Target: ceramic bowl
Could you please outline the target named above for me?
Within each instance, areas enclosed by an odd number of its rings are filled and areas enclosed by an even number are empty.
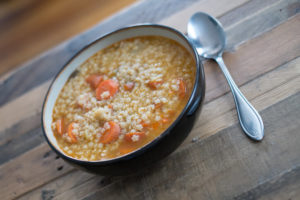
[[[175,150],[184,140],[188,135],[192,128],[196,119],[200,112],[205,92],[205,79],[203,67],[199,59],[196,49],[185,35],[174,29],[166,26],[154,24],[142,24],[119,29],[104,36],[96,40],[82,49],[64,65],[60,72],[57,74],[48,91],[45,98],[42,111],[42,125],[45,137],[51,148],[63,159],[76,167],[89,172],[105,175],[126,175],[148,167],[165,157]],[[109,160],[97,161],[85,161],[73,158],[65,154],[59,147],[51,127],[52,121],[52,111],[56,100],[65,83],[75,70],[86,60],[100,50],[109,46],[121,40],[138,36],[150,36],[162,36],[176,41],[184,47],[191,55],[195,60],[196,76],[195,81],[191,95],[185,107],[175,121],[159,136],[151,142],[139,149],[126,155]]]

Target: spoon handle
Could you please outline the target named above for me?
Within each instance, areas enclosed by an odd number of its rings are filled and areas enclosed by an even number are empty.
[[[262,140],[264,135],[264,127],[262,119],[258,112],[256,110],[245,97],[238,88],[231,76],[221,56],[218,56],[215,60],[219,65],[225,76],[231,89],[235,102],[238,116],[241,126],[245,133],[252,139],[258,141]]]

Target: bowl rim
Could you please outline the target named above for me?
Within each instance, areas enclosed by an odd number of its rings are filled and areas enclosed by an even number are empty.
[[[168,135],[171,134],[171,130],[179,123],[183,116],[188,114],[189,108],[193,102],[196,97],[196,88],[201,87],[202,95],[205,91],[205,78],[204,69],[201,61],[199,57],[196,49],[187,36],[182,33],[174,28],[164,25],[152,23],[140,23],[132,25],[123,27],[110,32],[101,36],[89,43],[83,47],[72,56],[62,67],[57,73],[54,77],[48,89],[43,102],[41,114],[41,122],[43,134],[47,142],[52,149],[61,157],[68,161],[79,165],[83,164],[96,165],[98,166],[112,164],[117,162],[130,160],[142,154],[146,151],[154,146],[161,140]],[[54,83],[61,74],[69,65],[72,61],[84,51],[99,41],[108,37],[114,34],[131,29],[139,28],[142,27],[148,27],[161,28],[174,33],[183,39],[188,45],[193,52],[193,56],[195,57],[196,76],[192,92],[185,106],[181,112],[168,128],[167,128],[158,136],[155,139],[136,150],[127,154],[115,158],[104,160],[89,161],[87,160],[81,160],[67,155],[53,145],[49,139],[47,133],[45,129],[44,117],[45,113],[45,108],[48,101],[48,98],[51,91]],[[202,102],[204,98],[204,95],[201,96],[200,102]],[[201,82],[200,87],[199,84],[199,78]],[[151,34],[148,35],[151,36]]]

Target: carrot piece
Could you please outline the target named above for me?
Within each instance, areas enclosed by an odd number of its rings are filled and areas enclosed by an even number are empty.
[[[184,98],[186,94],[186,83],[181,79],[179,79],[179,96],[180,98]]]
[[[77,139],[73,132],[74,130],[74,128],[75,122],[71,122],[73,123],[69,124],[68,129],[68,135],[70,138],[72,143],[76,143],[77,141]]]
[[[149,125],[149,124],[143,121],[142,120],[140,124],[145,128],[150,126]]]
[[[162,81],[149,81],[147,85],[149,88],[153,90],[158,89],[158,87],[164,82]]]
[[[135,85],[135,83],[133,82],[127,82],[124,86],[124,90],[127,91],[132,91]]]
[[[100,84],[103,79],[103,76],[95,74],[91,74],[93,75],[89,75],[86,79],[86,82],[90,84],[90,86],[94,89],[96,89],[99,84]]]
[[[108,104],[108,108],[113,109],[113,105],[112,104]]]
[[[99,141],[100,142],[104,144],[107,144],[117,140],[120,134],[120,127],[117,123],[113,121],[109,121],[110,128],[106,130],[102,136]]]
[[[56,129],[59,134],[62,135],[64,132],[65,127],[64,126],[64,119],[62,118],[56,121]]]
[[[131,142],[135,142],[134,138],[133,137],[133,136],[137,136],[137,140],[135,141],[138,141],[144,138],[145,137],[145,133],[143,132],[128,132],[130,133],[126,133],[124,138],[125,138],[126,141]]]
[[[160,125],[160,123],[158,122],[154,122],[153,124],[152,122],[151,128],[153,129],[157,129]]]
[[[98,100],[107,99],[113,96],[117,93],[119,85],[117,81],[110,79],[109,79],[101,82],[98,86],[96,90],[96,97]],[[108,92],[108,94],[103,97],[102,95],[104,92]]]

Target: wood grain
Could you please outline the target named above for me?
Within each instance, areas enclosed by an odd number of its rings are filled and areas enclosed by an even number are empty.
[[[73,169],[73,168],[57,156],[50,148],[47,143],[42,143],[41,145],[17,158],[0,166],[0,174],[1,197],[4,199],[11,199],[16,197],[23,193],[32,189],[38,186],[50,178],[52,180],[68,172]],[[43,169],[47,169],[46,171]]]
[[[49,0],[51,1],[26,0],[18,1],[14,0],[1,2],[0,21],[0,53],[0,66],[1,64],[0,75],[18,66],[23,62],[52,47],[60,42],[77,34],[93,26],[113,13],[120,10],[126,6],[135,2],[135,0],[112,0],[108,1],[102,0],[88,0],[84,1],[76,0]]]
[[[251,199],[272,200],[293,199],[297,199],[300,195],[300,166],[297,166],[293,168],[293,169],[285,171],[281,173],[273,179],[267,182],[260,184],[256,187],[235,197],[235,199],[240,200]]]
[[[296,0],[279,0],[281,1],[273,0],[267,0],[265,1],[255,0],[251,1],[244,6],[232,12],[228,15],[224,16],[221,20],[222,24],[224,24],[227,36],[227,49],[230,50],[235,49],[238,45],[258,36],[265,32],[270,30],[284,22],[289,18],[294,16],[300,12],[300,2]],[[247,16],[241,20],[237,20],[239,16]],[[244,24],[243,28],[238,24]],[[231,22],[231,24],[227,26],[228,22]]]
[[[0,107],[0,120],[3,120],[3,123],[0,127],[0,138],[1,136],[1,132],[17,124],[22,121],[37,115],[41,116],[40,115],[43,101],[47,91],[50,85],[50,81],[48,81],[32,90],[24,95],[12,101],[11,101],[5,105]],[[18,114],[16,116],[14,112],[11,112],[12,107],[16,110]]]
[[[223,14],[231,10],[244,4],[250,0],[225,0],[221,1],[213,0],[203,0],[201,1],[194,4],[194,5],[187,8],[159,22],[162,24],[170,26],[179,30],[182,32],[186,32],[186,27],[188,23],[189,18],[196,12],[204,12],[209,14],[215,17],[219,17]]]
[[[74,170],[69,173],[50,183],[43,186],[42,189],[37,192],[36,190],[31,191],[18,198],[18,199],[22,200],[41,199],[52,199],[56,196],[66,191],[71,190],[76,187],[83,183],[88,182],[91,178],[95,176],[91,174],[76,170]],[[99,180],[101,178],[99,177],[98,182],[94,185],[99,188],[99,185],[105,182],[105,178],[104,180]],[[93,187],[89,187],[85,188],[88,190],[93,189],[91,190],[96,189]],[[85,192],[79,191],[77,192],[81,193]]]

